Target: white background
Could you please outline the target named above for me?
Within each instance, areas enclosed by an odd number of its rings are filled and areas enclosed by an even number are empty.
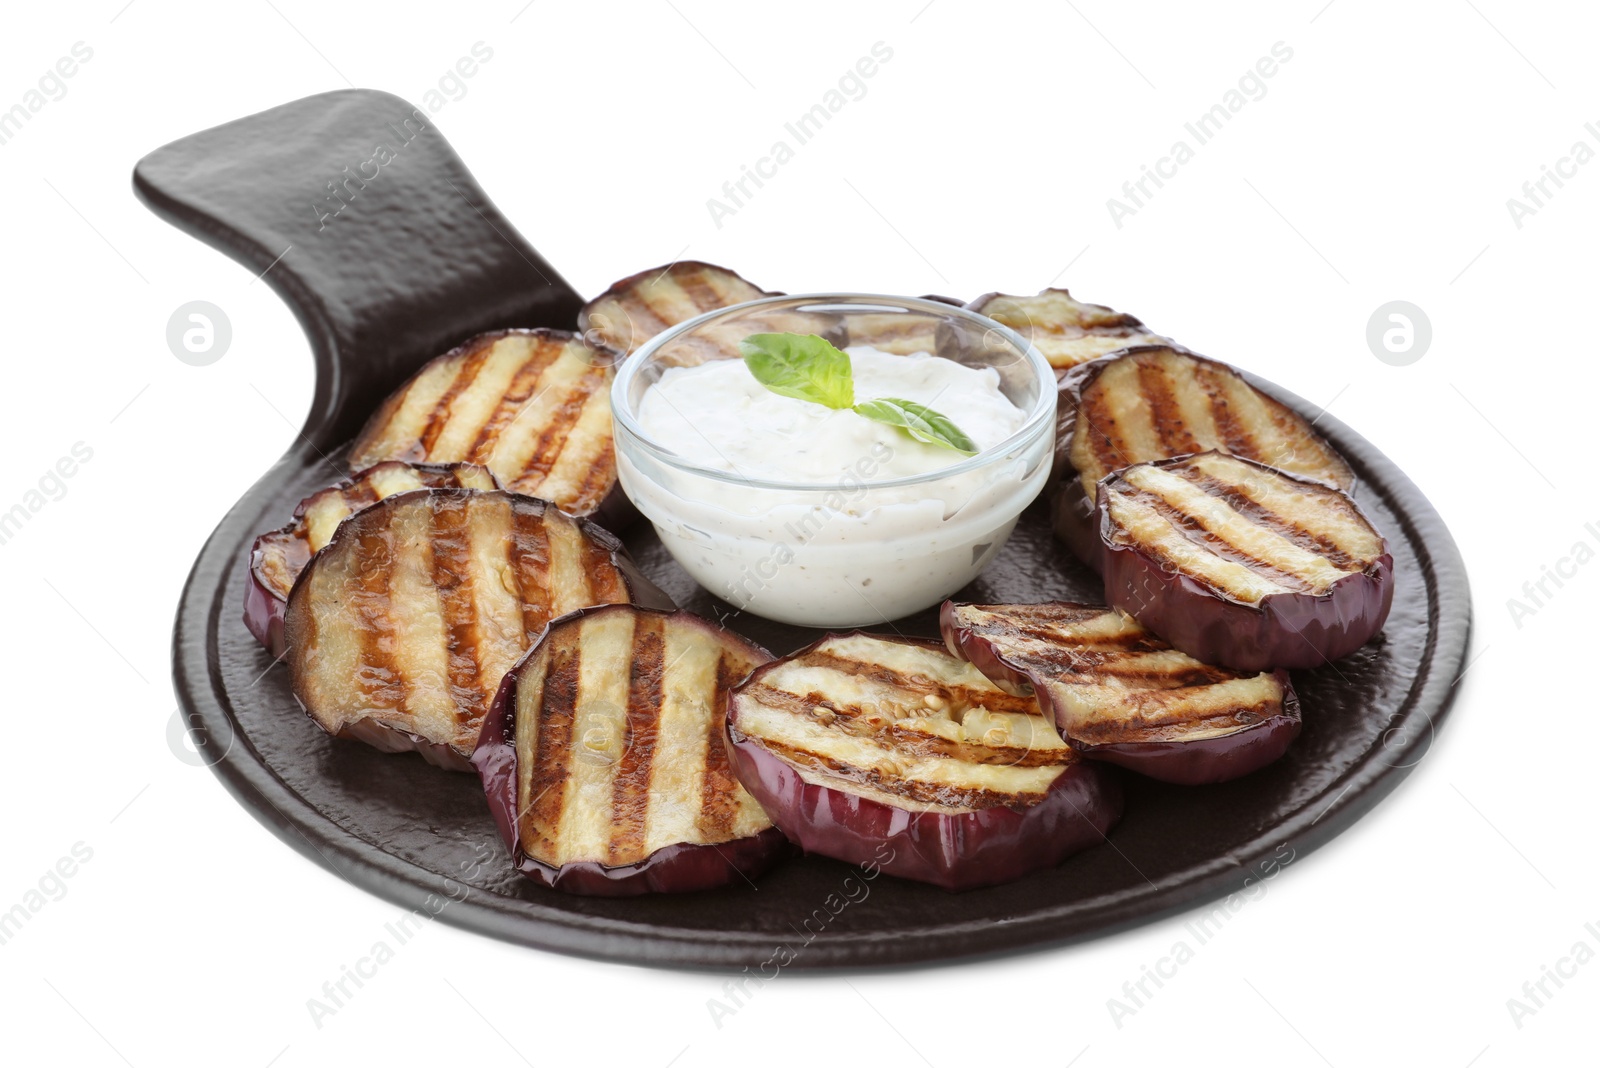
[[[80,841],[93,855],[0,954],[0,1046],[8,1063],[177,1064],[485,1063],[794,1064],[836,1059],[902,1065],[1204,1063],[1504,1065],[1590,1061],[1600,962],[1586,965],[1519,1027],[1506,1005],[1600,921],[1594,840],[1593,603],[1600,564],[1586,564],[1519,626],[1506,602],[1593,533],[1595,337],[1590,329],[1600,165],[1586,165],[1518,228],[1505,203],[1600,121],[1593,9],[1489,0],[1300,0],[1226,5],[1074,3],[805,3],[790,10],[692,0],[351,5],[103,0],[8,8],[0,41],[0,109],[15,103],[79,40],[94,56],[0,153],[7,386],[0,510],[11,507],[79,440],[94,456],[1,552],[9,719],[0,911],[18,902]],[[718,1028],[706,1009],[721,980],[550,956],[432,924],[319,1029],[305,1002],[370,947],[400,910],[344,883],[285,847],[168,745],[170,620],[187,569],[216,520],[289,445],[311,398],[311,359],[290,313],[252,274],[154,218],[129,192],[133,162],[171,139],[308,94],[358,84],[419,101],[480,40],[494,56],[434,118],[497,203],[582,293],[681,255],[728,264],[769,289],[1029,293],[1054,281],[1325,404],[1396,459],[1453,527],[1474,580],[1474,660],[1446,729],[1403,787],[1336,842],[1292,865],[1135,1013],[1114,1023],[1106,1002],[1185,937],[1182,917],[1064,950],[890,976],[782,976]],[[880,40],[894,55],[813,142],[719,229],[705,204]],[[1119,229],[1105,204],[1281,40],[1294,55],[1226,128]],[[166,347],[168,315],[195,298],[224,308],[234,341],[214,366],[185,366]],[[1400,298],[1426,310],[1433,345],[1410,367],[1380,363],[1365,340],[1373,309]]]

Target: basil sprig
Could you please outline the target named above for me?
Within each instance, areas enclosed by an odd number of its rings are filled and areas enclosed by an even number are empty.
[[[971,456],[979,452],[977,445],[946,416],[923,404],[899,398],[879,398],[855,403],[850,356],[819,336],[790,333],[764,333],[748,336],[739,343],[745,364],[755,378],[771,392],[838,410],[848,409],[868,419],[899,428],[915,440]]]

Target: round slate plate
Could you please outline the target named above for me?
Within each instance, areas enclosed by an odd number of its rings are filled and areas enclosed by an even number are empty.
[[[956,895],[818,858],[794,859],[753,885],[700,894],[614,900],[573,897],[540,889],[511,870],[475,778],[323,735],[295,705],[284,668],[274,665],[241,624],[246,562],[254,534],[283,523],[301,497],[341,476],[341,448],[384,396],[424,361],[477,331],[509,326],[571,326],[580,299],[490,203],[425,115],[388,94],[353,90],[308,98],[173,143],[138,163],[134,188],[159,215],[258,270],[296,310],[311,340],[319,374],[309,422],[296,446],[232,508],[201,551],[181,599],[174,635],[174,683],[198,750],[242,805],[299,852],[384,898],[483,934],[539,947],[635,963],[755,969],[900,965],[1017,950],[1090,937],[1192,907],[1270,877],[1358,820],[1423,757],[1448,706],[1468,647],[1470,608],[1464,566],[1446,528],[1420,492],[1370,444],[1326,414],[1317,423],[1356,469],[1359,501],[1391,541],[1398,576],[1394,607],[1383,635],[1347,660],[1294,677],[1304,705],[1304,730],[1283,761],[1237,782],[1199,788],[1170,787],[1127,774],[1127,814],[1105,844],[1014,884]],[[1098,581],[1051,539],[1042,506],[1034,506],[997,559],[959,599],[986,602],[1099,599]],[[725,623],[781,655],[814,639],[815,632],[743,616],[696,587],[644,526],[627,538],[639,565],[684,606]],[[936,635],[931,611],[892,624],[902,634]],[[1257,383],[1309,417],[1305,401]]]

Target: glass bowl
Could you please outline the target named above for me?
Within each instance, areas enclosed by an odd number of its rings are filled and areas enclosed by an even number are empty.
[[[699,315],[653,337],[619,367],[612,389],[616,455],[622,489],[654,527],[670,553],[700,585],[736,607],[773,620],[812,627],[846,627],[884,623],[938,603],[970,582],[1001,549],[1023,509],[1041,492],[1049,473],[1054,444],[1057,379],[1045,359],[1017,333],[987,318],[939,301],[869,294],[815,294],[764,298]],[[1024,415],[1019,429],[1003,440],[938,470],[884,478],[885,458],[876,451],[842,459],[837,477],[802,482],[746,477],[729,457],[730,470],[686,458],[683,441],[656,440],[640,423],[640,403],[667,370],[740,357],[739,341],[752,333],[777,332],[818,333],[842,348],[864,345],[903,359],[920,353],[997,373],[999,391]],[[959,396],[937,406],[959,425]]]

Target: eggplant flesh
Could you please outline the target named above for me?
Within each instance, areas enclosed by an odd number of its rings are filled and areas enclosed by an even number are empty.
[[[665,267],[653,268],[620,280],[579,312],[579,328],[588,339],[630,354],[662,331],[701,314],[781,293],[763,290],[728,269],[697,261],[680,261]],[[838,315],[787,309],[762,308],[706,324],[689,334],[681,335],[657,350],[656,360],[666,366],[695,366],[713,359],[741,358],[739,343],[750,334],[772,332],[816,334],[841,347],[849,342]]]
[[[539,640],[503,679],[472,756],[498,827],[518,870],[541,885],[573,893],[603,896],[705,890],[756,877],[787,853],[787,842],[731,771],[724,729],[729,686],[772,657],[764,650],[688,612],[670,613],[613,605],[576,611],[551,623]]]
[[[705,312],[777,294],[756,286],[729,269],[698,261],[678,261],[668,265],[650,268],[619,280],[579,311],[578,328],[592,344],[602,345],[630,354],[658,333]]]
[[[411,464],[400,461],[387,461],[368,468],[299,502],[288,525],[259,536],[252,547],[244,620],[249,631],[279,660],[284,655],[283,618],[289,592],[312,556],[328,543],[339,523],[348,516],[388,496],[421,488],[455,487],[488,490],[501,488],[490,470],[477,464]]]
[[[955,890],[998,884],[1057,864],[1074,852],[1098,843],[1121,816],[1122,797],[1114,771],[1083,760],[1059,738],[1033,700],[1008,693],[934,643],[853,633],[833,636],[757,670],[732,693],[728,727],[735,770],[785,835],[804,850]]]
[[[671,602],[638,572],[615,537],[591,523],[568,516],[544,501],[504,491],[421,489],[389,497],[346,519],[299,577],[287,602],[285,633],[293,692],[312,719],[331,735],[358,738],[388,751],[415,750],[442,766],[465,771],[483,718],[505,674],[553,617],[590,605],[631,601],[667,608]]]
[[[479,335],[428,363],[374,413],[352,447],[350,464],[359,468],[390,459],[414,462],[473,462],[489,468],[507,489],[548,500],[573,516],[596,516],[613,523],[625,515],[625,500],[617,486],[609,395],[617,351],[587,344],[580,336],[562,330],[503,330]]]
[[[1107,307],[1076,300],[1066,289],[1047,288],[1032,296],[989,293],[967,304],[967,308],[1009,327],[1034,345],[1058,373],[1111,352],[1137,345],[1164,344],[1168,339],[1152,332],[1136,317]]]
[[[1242,670],[1315,667],[1358,650],[1382,629],[1392,603],[1395,571],[1386,542],[1347,495],[1332,487],[1228,454],[1211,452],[1129,467],[1101,482],[1096,513],[1107,599],[1178,648],[1202,660]]]
[[[1297,413],[1259,391],[1230,366],[1172,346],[1141,346],[1073,367],[1060,381],[1052,517],[1055,534],[1083,561],[1098,568],[1101,559],[1093,519],[1097,483],[1104,477],[1129,465],[1205,451],[1224,451],[1349,491],[1355,478],[1346,461]]]
[[[999,685],[1019,694],[1032,695],[1064,740],[1087,757],[1114,763],[1162,781],[1189,785],[1230,780],[1254,771],[1281,757],[1300,730],[1301,719],[1297,697],[1285,671],[1249,674],[1208,665],[1172,648],[1121,611],[1103,606],[1062,602],[1028,605],[981,605],[946,602],[939,617],[947,648]]]

